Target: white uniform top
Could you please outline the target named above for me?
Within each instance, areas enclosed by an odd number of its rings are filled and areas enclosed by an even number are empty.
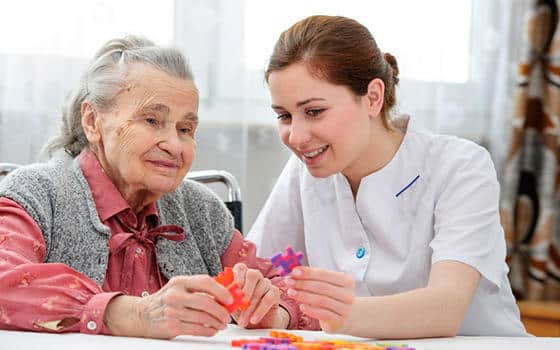
[[[393,159],[383,168],[363,178],[355,200],[347,179],[340,173],[324,178],[316,178],[310,175],[303,163],[294,156],[289,160],[247,238],[257,244],[259,256],[269,256],[284,249],[288,244],[304,253],[306,263],[312,266],[341,271],[353,276],[356,282],[355,296],[382,296],[421,288],[427,285],[432,264],[444,260],[460,261],[474,267],[482,276],[478,288],[459,330],[459,335],[500,336],[527,336],[507,278],[508,268],[505,262],[506,246],[498,210],[499,186],[493,164],[486,150],[472,142],[451,136],[436,135],[415,129],[410,122],[404,139]]]

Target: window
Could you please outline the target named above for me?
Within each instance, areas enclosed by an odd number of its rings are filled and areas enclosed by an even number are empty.
[[[20,0],[3,3],[0,12],[0,55],[46,55],[80,57],[90,58],[101,45],[109,39],[129,33],[143,35],[160,44],[172,44],[174,35],[174,0],[151,1],[141,0],[124,0],[114,1],[100,0],[84,1],[62,0],[52,1]]]
[[[341,15],[353,18],[361,22],[372,32],[380,48],[396,56],[402,72],[401,78],[412,80],[464,83],[469,79],[469,52],[471,17],[471,0],[465,0],[395,0],[391,1],[329,0],[308,1],[288,0],[274,2],[254,0],[246,0],[245,9],[245,63],[248,70],[263,70],[275,42],[282,31],[298,20],[312,14]]]

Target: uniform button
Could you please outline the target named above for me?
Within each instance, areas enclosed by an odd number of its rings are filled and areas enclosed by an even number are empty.
[[[150,295],[149,294],[147,291],[143,291],[141,294],[142,297],[146,297]]]
[[[137,253],[135,254],[141,254],[142,253],[142,249],[140,248],[136,248],[135,252]]]
[[[366,252],[365,248],[363,247],[359,247],[356,251],[356,257],[359,259],[363,258]]]
[[[86,326],[88,330],[93,331],[97,328],[97,326],[96,322],[92,321],[89,321]]]

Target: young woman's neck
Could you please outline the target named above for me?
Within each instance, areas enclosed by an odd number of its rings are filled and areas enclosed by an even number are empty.
[[[384,127],[373,129],[372,134],[371,141],[367,147],[358,159],[354,161],[353,165],[344,170],[343,173],[349,182],[355,199],[356,198],[360,183],[363,178],[381,169],[391,161],[397,152],[404,138],[404,133],[397,129],[393,129],[389,130]]]

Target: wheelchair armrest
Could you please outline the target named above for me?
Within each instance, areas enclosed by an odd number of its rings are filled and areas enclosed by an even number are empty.
[[[207,184],[210,183],[221,182],[226,186],[228,193],[227,200],[224,202],[234,218],[235,228],[242,232],[242,212],[241,191],[238,182],[232,174],[226,171],[220,170],[202,170],[200,171],[192,171],[187,174],[186,178],[199,182]]]
[[[20,165],[11,163],[0,163],[0,176],[5,176],[10,172],[20,167]]]
[[[234,176],[230,173],[226,171],[220,170],[202,170],[200,171],[192,171],[187,174],[186,178],[203,183],[212,183],[219,182],[224,183],[228,191],[228,196],[227,201],[230,202],[241,201],[240,187],[237,181]]]

